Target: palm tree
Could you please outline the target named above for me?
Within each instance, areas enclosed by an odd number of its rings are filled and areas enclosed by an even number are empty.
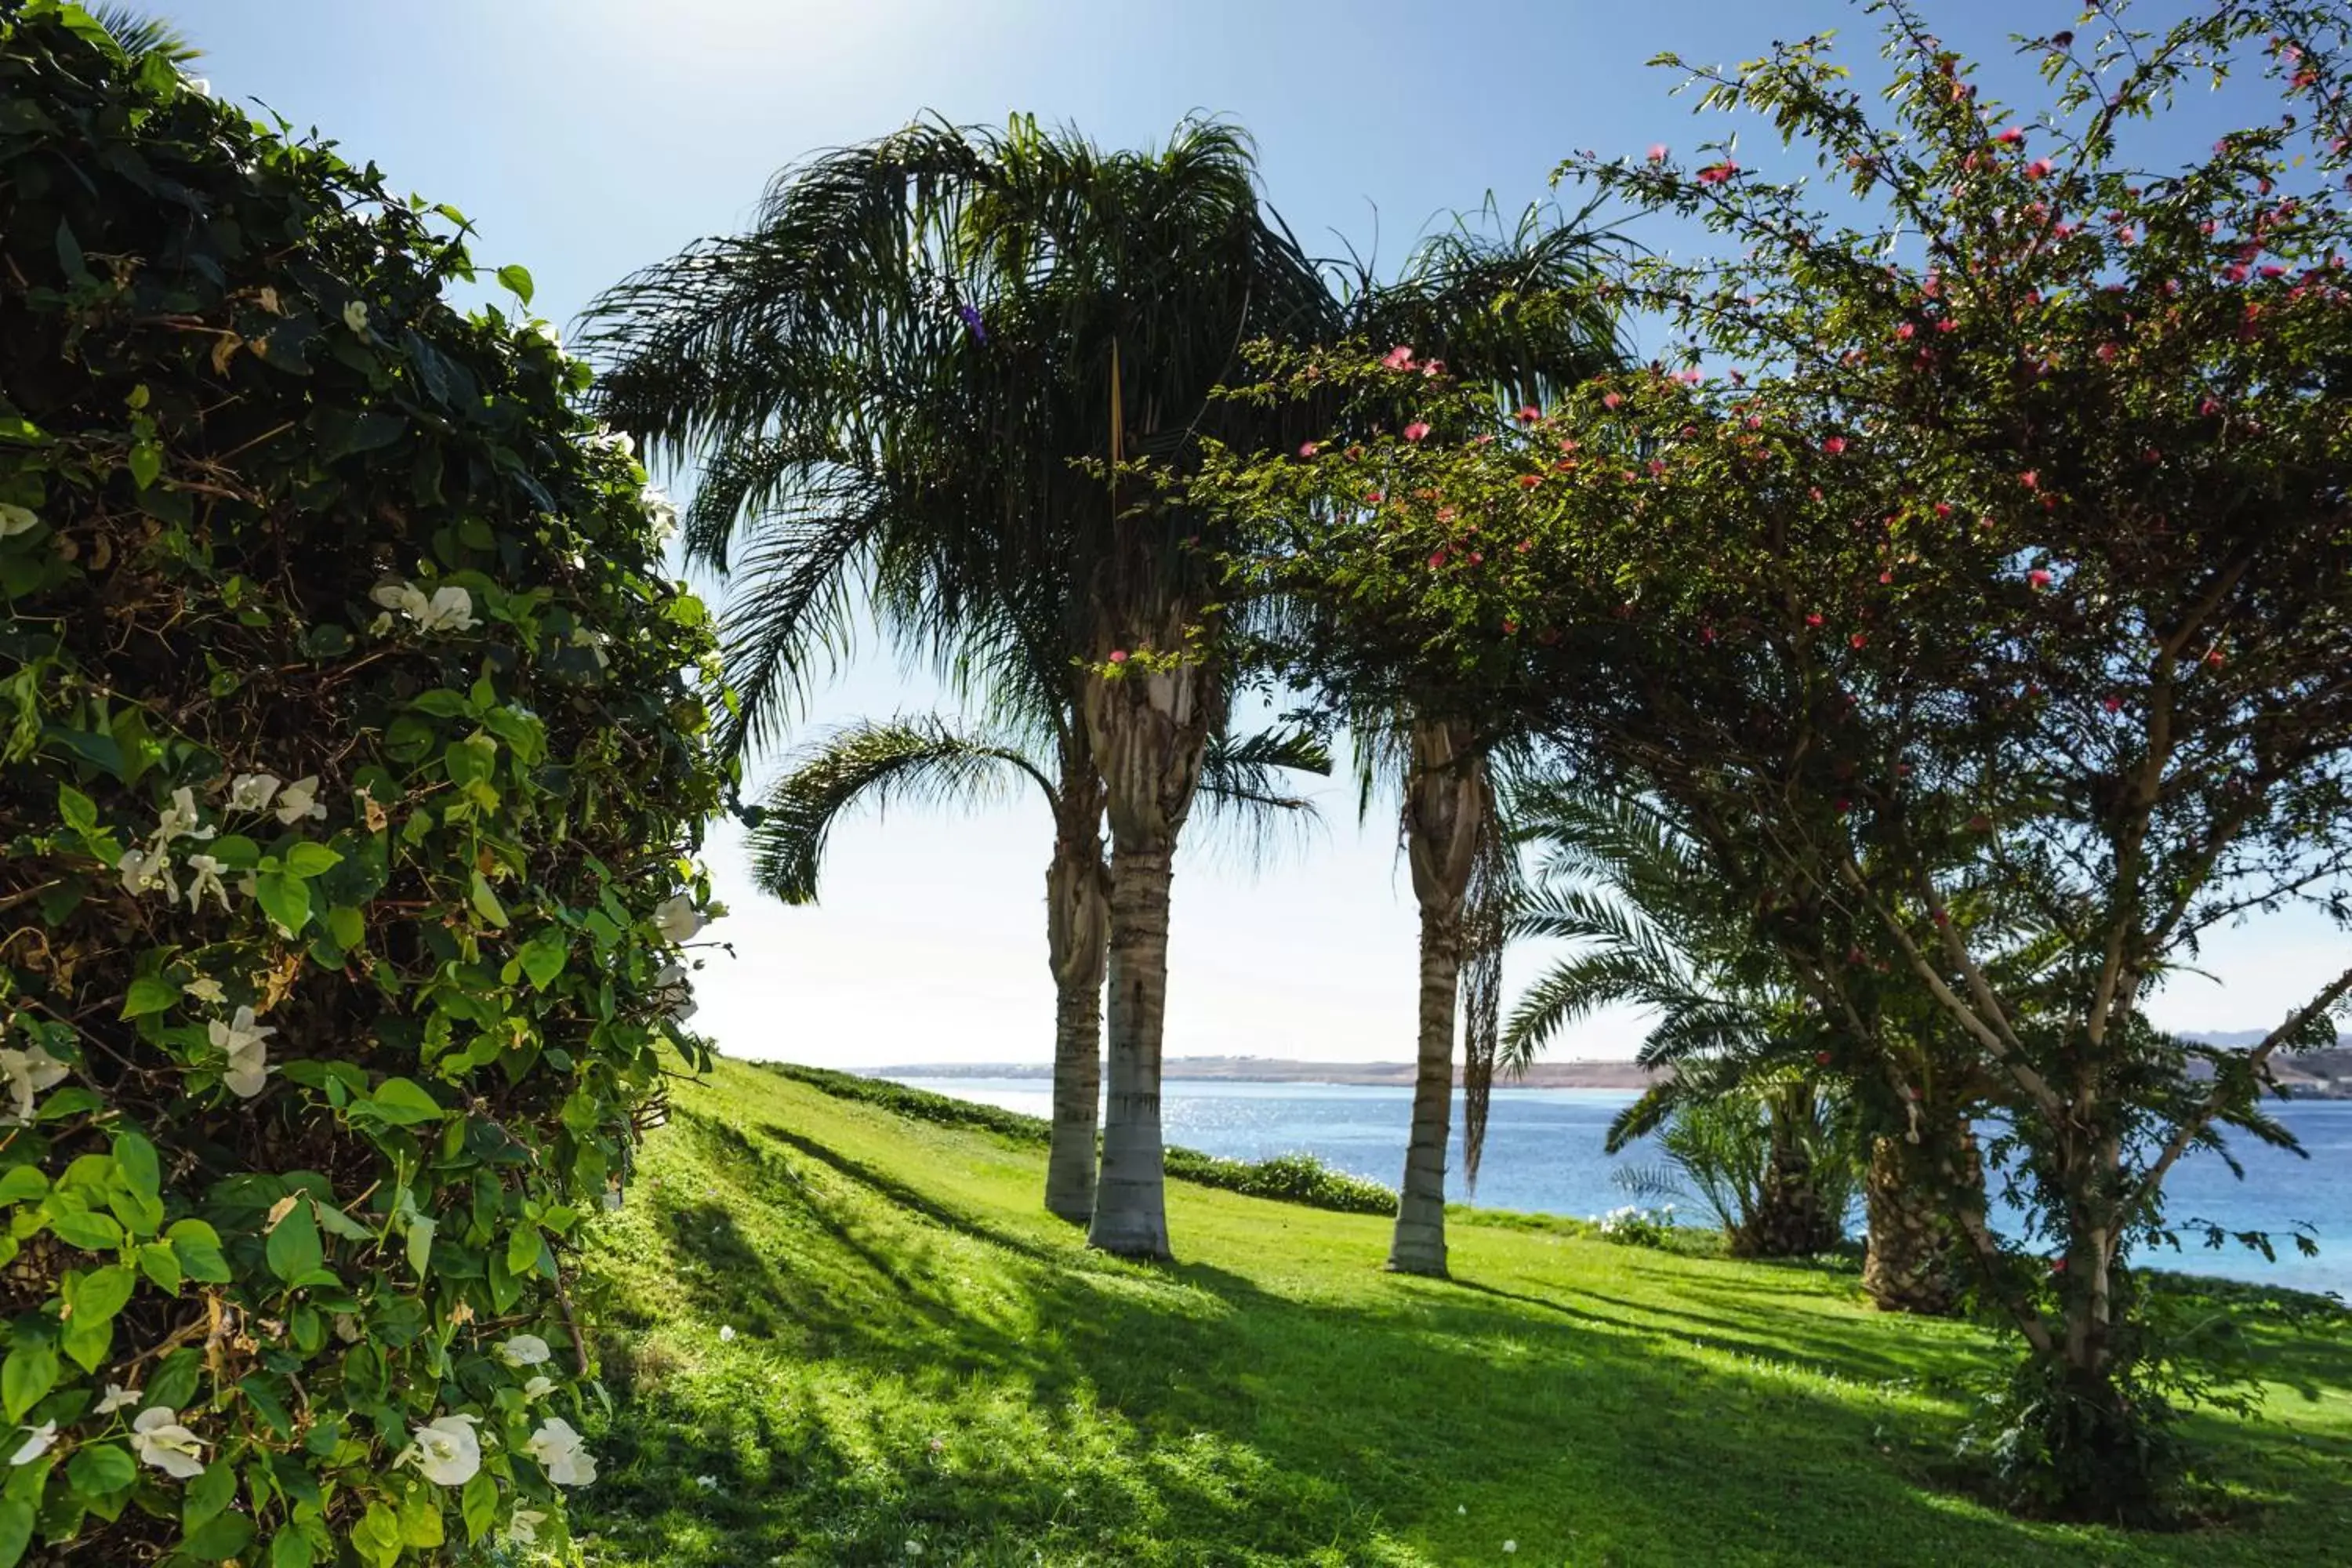
[[[1510,921],[1514,934],[1568,942],[1575,948],[1538,980],[1514,1011],[1503,1043],[1506,1060],[1522,1066],[1562,1028],[1604,1005],[1633,1005],[1657,1016],[1637,1058],[1646,1067],[1671,1070],[1614,1120],[1606,1137],[1611,1153],[1661,1127],[1675,1131],[1685,1167],[1714,1203],[1736,1251],[1751,1256],[1806,1256],[1823,1250],[1843,1234],[1845,1194],[1855,1187],[1842,1113],[1810,1069],[1828,1031],[1803,1003],[1769,944],[1756,940],[1752,921],[1710,873],[1699,844],[1654,803],[1572,785],[1530,790],[1519,823],[1524,838],[1545,847],[1538,871]]]
[[[204,52],[187,38],[173,22],[145,15],[133,7],[111,5],[90,7],[90,16],[128,54],[135,58],[158,53],[173,66],[184,66],[201,58]]]
[[[730,673],[742,703],[727,738],[740,750],[773,738],[795,695],[845,636],[861,599],[897,646],[982,686],[1006,648],[1047,648],[1059,746],[1060,874],[1078,926],[1099,878],[1097,823],[1108,816],[1113,846],[1107,924],[1110,1091],[1090,1241],[1119,1254],[1167,1257],[1158,1100],[1171,856],[1227,702],[1213,520],[1166,500],[1137,470],[1181,468],[1204,437],[1246,451],[1305,434],[1302,416],[1212,398],[1253,338],[1320,342],[1340,330],[1339,311],[1314,267],[1259,203],[1251,145],[1231,126],[1188,121],[1160,151],[1112,153],[1019,119],[995,133],[922,121],[878,142],[823,155],[778,177],[749,234],[700,244],[607,291],[592,309],[585,340],[608,367],[599,392],[604,416],[661,457],[705,465],[687,521],[689,552],[721,572],[740,542],[746,589],[728,609]]]
[[[1515,738],[1483,723],[1459,690],[1439,688],[1394,698],[1341,698],[1356,739],[1360,799],[1367,810],[1377,787],[1391,780],[1401,798],[1400,826],[1420,917],[1415,1087],[1411,1128],[1388,1268],[1442,1278],[1447,1271],[1444,1206],[1457,1022],[1463,1024],[1465,1181],[1474,1192],[1497,1048],[1505,911],[1518,875],[1494,764]],[[1622,361],[1618,321],[1596,286],[1618,239],[1590,226],[1591,208],[1565,219],[1554,208],[1531,206],[1504,233],[1489,204],[1483,230],[1464,219],[1419,246],[1394,281],[1380,282],[1360,265],[1351,292],[1356,331],[1443,363],[1451,375],[1489,387],[1506,406],[1535,405]]]
[[[1056,847],[1046,875],[1048,956],[1056,991],[1053,1114],[1046,1185],[1048,1211],[1076,1224],[1089,1222],[1094,1203],[1110,871],[1099,849],[1099,786],[1055,767],[1039,735],[1017,729],[964,726],[930,717],[845,725],[801,750],[764,798],[750,840],[757,885],[791,905],[816,902],[821,865],[832,827],[856,809],[883,810],[895,801],[972,807],[995,803],[1029,784],[1042,795],[1056,826]],[[1282,820],[1313,817],[1312,802],[1283,791],[1278,770],[1328,773],[1329,755],[1314,737],[1289,729],[1237,737],[1220,732],[1208,746],[1201,790],[1212,813],[1262,844]],[[1086,855],[1069,853],[1066,826],[1085,821]]]

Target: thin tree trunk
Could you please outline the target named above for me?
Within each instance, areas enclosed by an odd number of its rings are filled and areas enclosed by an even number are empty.
[[[1062,788],[1056,803],[1056,846],[1046,877],[1050,962],[1057,993],[1053,1110],[1045,1197],[1048,1211],[1075,1224],[1089,1224],[1095,1205],[1097,1120],[1102,1054],[1102,998],[1108,952],[1110,884],[1101,848],[1102,787],[1082,735],[1074,735],[1065,747]]]
[[[1441,911],[1424,907],[1421,917],[1418,1058],[1410,1138],[1388,1266],[1391,1270],[1444,1278],[1448,1271],[1444,1221],[1446,1157],[1449,1139],[1459,957],[1458,921],[1448,921]]]
[[[1172,856],[1199,782],[1207,741],[1221,715],[1217,672],[1204,662],[1179,662],[1165,669],[1130,668],[1115,677],[1090,676],[1086,689],[1086,716],[1096,763],[1103,782],[1113,845],[1109,931],[1110,979],[1108,1013],[1108,1093],[1105,1109],[1102,1163],[1088,1244],[1120,1256],[1162,1258],[1171,1256],[1166,1220],[1160,1099]],[[1172,611],[1156,638],[1133,637],[1128,647],[1180,647],[1184,643],[1185,616]]]
[[[1113,850],[1109,1005],[1109,1082],[1102,1143],[1101,1173],[1088,1244],[1121,1256],[1165,1259],[1171,1256],[1164,1203],[1164,1154],[1160,1121],[1161,1046],[1166,987],[1168,915],[1172,868],[1168,852]]]
[[[1408,858],[1421,916],[1417,1069],[1412,1128],[1388,1267],[1396,1271],[1443,1277],[1448,1272],[1444,1225],[1444,1173],[1450,1121],[1462,915],[1487,797],[1484,767],[1465,725],[1415,717],[1403,814]]]

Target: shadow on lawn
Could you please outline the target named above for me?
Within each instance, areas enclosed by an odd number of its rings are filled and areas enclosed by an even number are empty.
[[[1476,1281],[1406,1282],[1364,1304],[1292,1299],[1207,1262],[1150,1268],[1101,1259],[1056,1229],[1036,1235],[942,1201],[803,1131],[762,1125],[754,1137],[697,1116],[679,1129],[730,1164],[777,1215],[782,1237],[749,1237],[714,1204],[677,1207],[664,1221],[671,1263],[704,1313],[775,1339],[787,1363],[844,1373],[851,1388],[905,1387],[946,1410],[982,1387],[1001,1393],[1040,1433],[1033,1454],[987,1447],[948,1467],[877,1400],[755,1399],[714,1428],[672,1419],[658,1388],[638,1392],[665,1419],[615,1426],[614,1481],[594,1506],[654,1527],[678,1562],[901,1562],[908,1530],[935,1531],[959,1563],[1026,1562],[1048,1545],[1089,1562],[1274,1563],[1328,1551],[1348,1563],[1416,1561],[1396,1541],[1443,1562],[1491,1553],[1498,1518],[1536,1562],[2011,1563],[2040,1560],[2058,1544],[1918,1485],[1891,1451],[1945,1432],[1915,1411],[1803,1387],[1803,1372],[1864,1384],[1983,1364],[1966,1344],[1941,1341],[1908,1362],[1836,1334],[1833,1322],[1692,1279],[1674,1287],[1703,1310],[1674,1310],[1579,1290],[1550,1298]],[[667,1520],[678,1476],[728,1468],[712,1510],[727,1535],[698,1557]],[[995,1321],[970,1302],[971,1253],[946,1237],[981,1245],[1022,1312]],[[1685,1353],[1695,1343],[1793,1369],[1795,1377],[1727,1373]],[[2297,1469],[2346,1445],[2286,1436],[2251,1447],[2295,1451]],[[802,1246],[827,1255],[823,1271],[792,1265]],[[2144,1543],[2159,1562],[2189,1544],[2176,1538]],[[1853,1521],[1843,1539],[1821,1534],[1831,1520]]]

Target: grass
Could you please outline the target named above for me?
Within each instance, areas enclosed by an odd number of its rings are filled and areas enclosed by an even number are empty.
[[[2229,1504],[2227,1523],[2161,1536],[2020,1522],[1955,1489],[1948,1450],[1963,1409],[1956,1381],[1998,1363],[1997,1343],[1972,1326],[1874,1315],[1845,1269],[1738,1263],[1611,1245],[1558,1223],[1456,1224],[1452,1284],[1384,1275],[1385,1222],[1178,1184],[1170,1190],[1178,1265],[1139,1266],[1097,1257],[1041,1208],[1043,1151],[1018,1136],[916,1120],[755,1068],[723,1062],[709,1084],[682,1089],[624,1210],[600,1220],[584,1286],[608,1328],[601,1351],[616,1412],[591,1433],[604,1475],[575,1509],[597,1568],[871,1564],[1452,1565],[2340,1563],[2352,1531],[2352,1352],[2340,1318],[2322,1331],[2266,1316],[2260,1330],[2276,1376],[2261,1420],[2198,1419]]]

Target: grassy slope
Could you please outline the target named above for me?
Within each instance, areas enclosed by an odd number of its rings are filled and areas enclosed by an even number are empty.
[[[1386,1223],[1178,1185],[1170,1218],[1182,1262],[1162,1269],[1101,1259],[1038,1208],[1042,1154],[985,1133],[913,1122],[741,1065],[723,1064],[712,1083],[683,1090],[625,1210],[605,1221],[588,1285],[614,1329],[604,1352],[620,1413],[593,1435],[604,1474],[580,1508],[596,1564],[1362,1564],[2322,1563],[2352,1551],[2352,1348],[2341,1338],[2281,1338],[2281,1374],[2324,1386],[2316,1402],[2277,1387],[2263,1423],[2201,1422],[2242,1507],[2228,1526],[2155,1537],[2022,1524],[1937,1485],[1959,1405],[1945,1380],[1988,1363],[1988,1341],[1967,1326],[1880,1318],[1861,1304],[1850,1275],[1667,1256],[1531,1226],[1456,1226],[1451,1285],[1383,1275]]]

